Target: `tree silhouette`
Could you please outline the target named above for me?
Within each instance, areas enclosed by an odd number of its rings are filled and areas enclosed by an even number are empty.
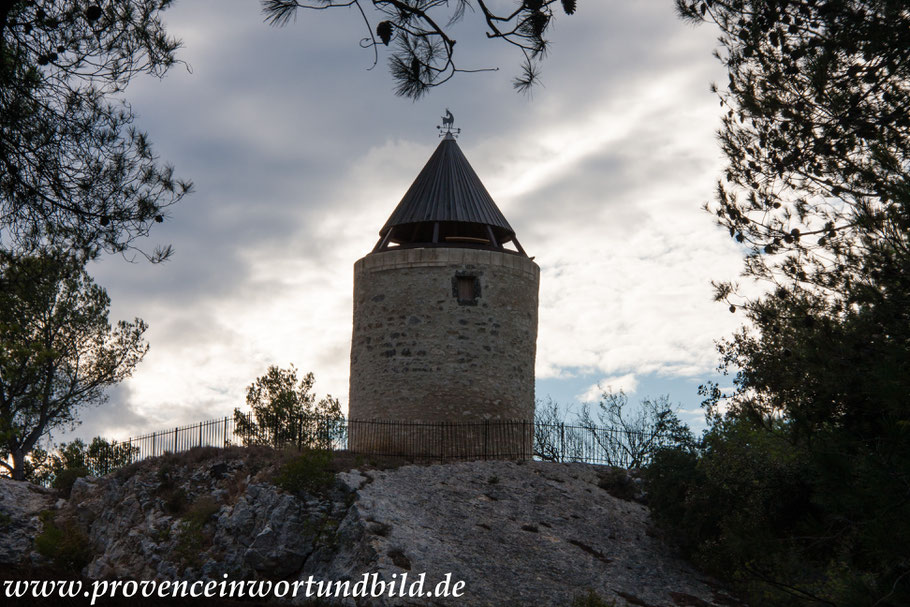
[[[368,36],[361,40],[361,47],[374,49],[374,67],[378,61],[378,46],[394,47],[389,59],[390,71],[396,83],[396,94],[416,99],[427,93],[431,88],[447,82],[458,72],[490,71],[497,68],[464,69],[457,67],[455,60],[456,40],[449,34],[453,25],[463,20],[467,12],[478,13],[483,20],[488,38],[502,40],[518,49],[523,57],[521,72],[512,82],[518,91],[526,91],[538,81],[539,63],[548,50],[547,34],[556,16],[553,5],[559,5],[565,14],[572,15],[576,10],[577,0],[520,0],[510,9],[491,9],[484,0],[340,0],[261,0],[267,22],[277,26],[284,26],[294,18],[298,9],[320,10],[348,7],[356,7],[364,21]]]
[[[727,369],[741,369],[738,392],[729,403],[759,419],[784,414],[806,432],[856,418],[856,410],[846,410],[837,398],[826,404],[804,391],[807,401],[796,397],[799,387],[814,384],[804,368],[791,378],[787,368],[810,364],[801,353],[825,331],[832,345],[840,339],[851,341],[844,328],[862,323],[870,349],[896,348],[906,356],[909,346],[898,337],[906,333],[907,295],[910,284],[910,5],[894,0],[846,0],[710,1],[678,0],[679,11],[689,19],[714,21],[721,29],[722,60],[729,70],[729,84],[720,101],[728,109],[719,138],[729,164],[710,210],[735,239],[748,248],[744,274],[776,283],[770,295],[750,299],[738,297],[734,284],[717,284],[717,296],[744,310],[760,336],[744,331],[721,347]],[[856,369],[853,352],[831,348],[814,356],[828,355],[828,370],[847,360]],[[781,364],[773,374],[767,358],[770,352],[779,352]],[[837,383],[820,365],[810,369]],[[844,369],[839,378],[854,377]],[[888,390],[875,394],[887,400]]]
[[[119,443],[97,436],[87,445],[80,439],[57,445],[53,451],[47,451],[38,447],[32,450],[25,467],[25,480],[45,485],[62,483],[67,473],[74,477],[90,475],[95,476],[102,476],[132,463],[139,454],[139,448],[127,442]]]
[[[0,465],[21,481],[24,474],[24,458],[52,429],[76,425],[76,413],[83,407],[101,404],[108,399],[104,389],[127,378],[148,350],[142,338],[146,325],[140,318],[131,323],[121,321],[113,329],[108,322],[109,298],[104,290],[95,284],[84,270],[82,262],[68,254],[46,251],[34,256],[17,257],[6,253],[0,254],[0,403]]]
[[[910,537],[910,400],[910,100],[910,5],[902,0],[677,0],[681,14],[689,20],[715,22],[721,31],[719,57],[730,73],[727,87],[717,89],[726,113],[719,136],[729,164],[709,210],[745,250],[745,276],[772,283],[770,292],[756,297],[742,296],[733,283],[718,283],[716,295],[751,322],[719,345],[722,371],[735,377],[732,395],[711,384],[703,387],[711,423],[699,454],[663,453],[657,459],[652,492],[656,518],[676,528],[688,552],[714,573],[735,581],[758,603],[896,606],[910,603],[910,565],[905,548]]]
[[[719,137],[729,164],[722,181],[718,182],[716,203],[708,208],[736,240],[748,249],[745,274],[785,285],[798,285],[836,297],[848,284],[869,282],[864,263],[888,250],[907,251],[910,216],[907,175],[910,164],[910,5],[900,0],[676,0],[680,12],[687,20],[710,20],[721,29],[719,57],[730,75],[726,89],[719,88],[721,104],[727,109]],[[717,295],[735,304],[734,285],[720,284]]]
[[[329,448],[342,430],[344,417],[338,400],[329,395],[318,401],[311,391],[315,380],[311,372],[298,381],[296,368],[292,365],[286,370],[272,364],[266,374],[258,378],[248,387],[246,401],[251,410],[248,415],[238,408],[234,411],[235,433],[241,436],[245,445],[267,445],[278,448],[290,445],[317,448]]]
[[[138,238],[147,236],[152,225],[164,221],[167,208],[181,199],[192,185],[174,178],[172,167],[160,165],[145,135],[133,126],[134,117],[129,104],[116,98],[140,72],[160,76],[174,63],[179,42],[167,36],[159,16],[171,0],[126,0],[101,4],[74,0],[0,1],[0,247],[25,251],[45,246],[68,247],[88,258],[102,250],[112,252],[137,251],[156,262],[171,254],[168,246],[146,254],[133,245]]]
[[[671,446],[687,449],[695,442],[688,427],[680,421],[667,395],[654,398],[647,397],[642,399],[637,408],[629,406],[628,397],[622,390],[616,392],[609,388],[603,391],[594,411],[585,402],[579,415],[578,424],[592,435],[609,465],[640,469],[660,449]]]

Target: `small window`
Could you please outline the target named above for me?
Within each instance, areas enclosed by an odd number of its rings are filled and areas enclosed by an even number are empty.
[[[481,294],[480,279],[475,275],[465,275],[458,273],[452,280],[452,293],[460,305],[477,305],[477,301]]]
[[[461,301],[472,301],[476,298],[474,286],[475,277],[466,276],[457,277],[457,285],[458,299]]]

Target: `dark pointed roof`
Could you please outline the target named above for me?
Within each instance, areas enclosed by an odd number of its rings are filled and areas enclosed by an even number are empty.
[[[514,231],[498,208],[457,144],[451,133],[448,132],[380,231],[380,236],[384,236],[395,226],[428,222],[454,222],[486,225],[494,228],[498,238],[504,242],[514,238]]]

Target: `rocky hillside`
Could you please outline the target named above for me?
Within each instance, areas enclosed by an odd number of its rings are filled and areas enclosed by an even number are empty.
[[[68,501],[30,485],[0,479],[0,563],[44,562],[48,560],[77,569],[88,578],[149,580],[248,579],[299,580],[308,578],[357,581],[370,572],[387,581],[416,578],[424,571],[427,590],[451,573],[451,581],[464,581],[463,596],[457,599],[419,598],[341,602],[348,605],[566,606],[585,595],[592,605],[659,607],[701,607],[739,604],[674,556],[651,530],[646,508],[635,501],[636,485],[622,472],[584,464],[484,461],[379,469],[373,461],[331,462],[331,472],[318,457],[279,455],[264,449],[227,449],[206,449],[148,460],[101,479],[78,479]]]

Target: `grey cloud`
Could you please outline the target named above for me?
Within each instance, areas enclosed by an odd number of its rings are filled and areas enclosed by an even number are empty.
[[[130,402],[130,389],[125,383],[109,387],[106,392],[109,398],[107,403],[94,407],[84,407],[80,409],[78,417],[81,423],[73,429],[62,429],[52,433],[52,439],[54,443],[68,442],[79,437],[88,443],[95,435],[107,438],[116,437],[123,438],[131,434],[137,435],[145,431],[149,426],[152,420],[138,412]]]
[[[117,397],[116,422],[124,428],[224,414],[242,401],[242,389],[271,362],[315,371],[322,391],[344,395],[350,334],[350,275],[353,262],[372,248],[377,232],[436,145],[435,125],[447,105],[463,129],[460,144],[521,238],[545,270],[542,310],[541,360],[553,370],[605,370],[612,374],[664,369],[688,374],[687,361],[710,368],[717,329],[704,309],[676,321],[670,307],[641,305],[664,281],[663,273],[692,271],[678,287],[680,298],[699,300],[708,278],[687,268],[723,253],[706,237],[711,223],[696,210],[713,185],[712,164],[717,151],[708,125],[703,139],[680,142],[680,130],[699,120],[679,117],[693,108],[716,104],[705,89],[714,69],[709,32],[694,32],[676,19],[670,3],[583,3],[578,16],[558,20],[551,56],[543,63],[543,85],[530,100],[514,93],[509,82],[521,59],[506,45],[489,43],[480,32],[458,34],[462,67],[500,66],[499,73],[462,74],[418,103],[394,97],[384,61],[370,72],[371,54],[357,46],[362,31],[343,11],[304,14],[284,30],[263,26],[256,2],[183,3],[167,13],[171,29],[188,43],[180,55],[194,67],[191,75],[178,66],[162,81],[147,78],[126,92],[159,154],[177,167],[177,175],[195,180],[197,188],[153,234],[152,242],[171,242],[177,250],[174,259],[160,267],[109,258],[92,266],[93,275],[111,292],[113,318],[141,316],[150,323],[151,355]],[[520,157],[538,136],[595,123],[607,109],[618,115],[639,103],[649,103],[629,132],[573,161],[521,196],[500,197],[492,186],[517,163],[533,174],[547,160]],[[665,81],[683,88],[656,102],[644,94],[653,83]],[[682,235],[658,229],[672,211],[675,230],[700,240],[697,250],[687,251]],[[579,315],[595,319],[583,337],[565,318]],[[684,190],[691,199],[672,199],[651,189],[660,184],[667,190]],[[609,256],[610,264],[591,266],[590,257]],[[161,381],[182,389],[156,393]],[[680,348],[693,333],[706,335]],[[692,185],[704,172],[704,190]],[[90,422],[104,428],[101,414]]]

